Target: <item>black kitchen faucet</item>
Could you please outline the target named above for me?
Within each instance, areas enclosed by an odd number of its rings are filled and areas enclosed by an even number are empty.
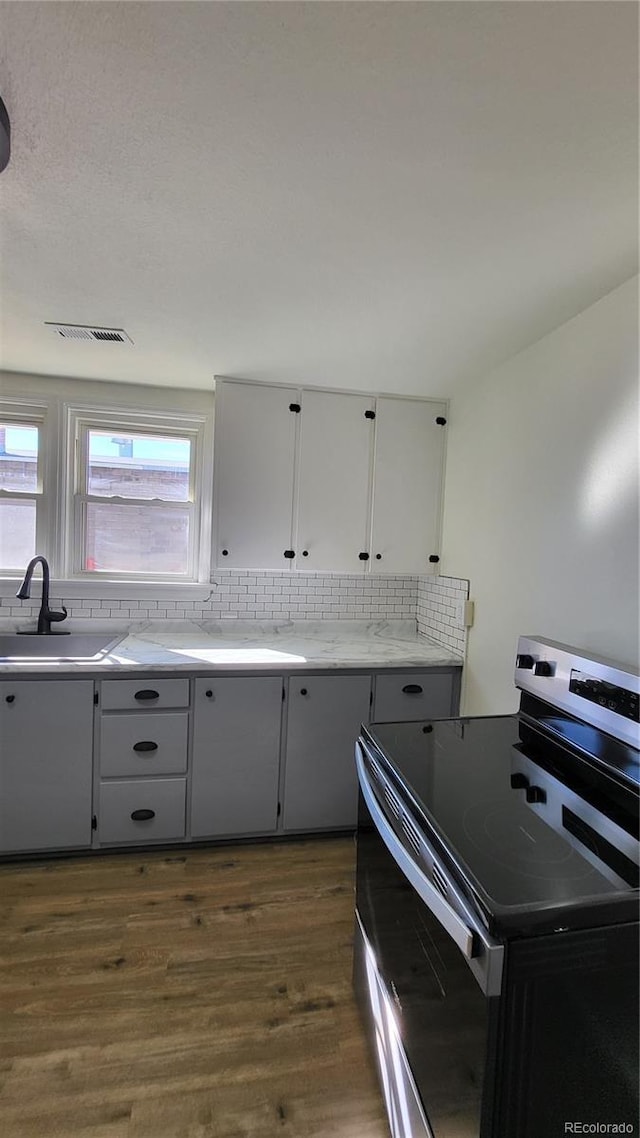
[[[33,572],[39,562],[42,566],[42,593],[41,606],[36,630],[29,630],[21,634],[42,635],[69,635],[68,630],[60,630],[52,631],[51,626],[52,622],[61,622],[65,620],[68,614],[64,605],[61,612],[50,609],[49,604],[50,572],[46,558],[40,555],[35,555],[29,562],[21,585],[15,596],[20,599],[29,599]]]

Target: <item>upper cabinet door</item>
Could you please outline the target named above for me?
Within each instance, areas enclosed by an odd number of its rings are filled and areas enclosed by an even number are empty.
[[[429,401],[383,397],[377,399],[373,516],[371,551],[371,568],[376,573],[421,573],[437,571],[437,563],[429,563],[429,555],[439,555],[441,505],[445,427],[436,423],[436,417],[446,417],[447,405]]]
[[[215,510],[214,564],[220,568],[283,569],[290,567],[291,561],[284,553],[291,549],[294,463],[298,412],[289,408],[299,406],[299,394],[292,388],[218,381],[216,388],[214,495]]]
[[[296,568],[320,571],[358,572],[366,568],[369,559],[359,556],[370,552],[367,543],[368,533],[369,493],[374,423],[373,415],[374,399],[370,397],[306,389],[302,396],[301,430],[298,481]]]

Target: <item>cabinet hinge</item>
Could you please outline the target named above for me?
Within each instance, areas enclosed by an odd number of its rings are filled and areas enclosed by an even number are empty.
[[[281,802],[278,802],[277,807],[277,817],[279,817],[281,813]]]
[[[368,410],[364,412],[364,416],[366,419],[373,420],[377,417],[375,412],[371,410]]]
[[[91,821],[91,830],[96,832],[97,828],[97,816],[93,814]]]
[[[96,691],[94,692],[93,701],[94,705],[98,705],[99,699],[98,692]]]

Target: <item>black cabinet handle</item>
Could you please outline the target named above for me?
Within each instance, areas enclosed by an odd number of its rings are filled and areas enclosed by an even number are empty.
[[[155,811],[148,809],[136,809],[131,814],[131,819],[135,821],[147,821],[153,819],[155,816]]]
[[[159,692],[152,689],[141,689],[134,694],[135,699],[142,702],[154,700],[159,698]]]
[[[229,553],[228,549],[224,548],[226,549],[222,549],[222,556],[226,557]]]
[[[435,423],[438,425],[442,426],[446,425],[447,421],[445,417],[441,416],[437,416],[435,419]]]
[[[382,554],[379,553],[375,555],[375,556],[377,560],[381,560],[382,558]]]
[[[291,412],[298,413],[301,411],[301,405],[297,403],[292,403],[288,405]]]
[[[422,686],[418,684],[408,684],[402,687],[402,692],[406,694],[422,694],[423,690]]]
[[[370,556],[368,552],[360,552],[358,556],[360,561],[368,561]]]
[[[213,697],[213,692],[210,688],[205,691],[205,695],[208,699]]]
[[[430,555],[428,559],[430,563],[438,563],[440,559],[439,555]]]
[[[302,555],[304,557],[308,557],[309,553],[308,554],[308,550],[303,550]]]
[[[293,550],[285,550],[283,556],[288,559],[293,559],[295,556],[295,551]]]
[[[370,410],[368,410],[364,412],[364,416],[365,418],[370,420],[374,420],[376,416],[374,411]]]
[[[306,688],[302,688],[300,689],[300,693],[302,696],[306,696],[308,693],[308,689]]]
[[[140,741],[133,745],[133,751],[144,753],[147,752],[155,752],[158,748],[158,744],[152,741]]]
[[[10,704],[14,702],[15,700],[15,696],[14,694],[10,694],[5,697],[7,703]]]

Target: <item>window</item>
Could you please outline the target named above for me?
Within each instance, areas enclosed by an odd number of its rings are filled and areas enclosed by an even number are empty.
[[[107,412],[89,417],[74,411],[71,415],[75,461],[72,521],[68,553],[70,576],[105,575],[113,577],[149,579],[198,580],[201,514],[199,464],[202,424],[181,420],[159,421],[157,417],[127,416]]]
[[[11,595],[29,560],[37,553],[47,557],[55,583],[74,582],[78,591],[67,596],[104,596],[107,583],[112,597],[133,596],[131,584],[142,597],[164,582],[169,598],[209,582],[213,465],[211,393],[75,380],[6,375],[0,396],[0,579],[0,595]]]
[[[23,572],[28,561],[35,555],[39,541],[45,540],[43,477],[42,432],[43,416],[7,415],[5,406],[0,414],[0,568],[4,571]]]

